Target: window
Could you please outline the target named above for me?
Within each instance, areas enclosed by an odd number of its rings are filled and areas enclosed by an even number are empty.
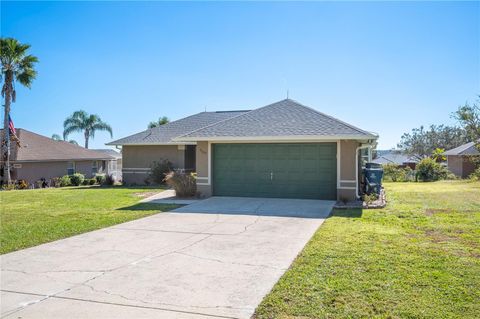
[[[68,162],[67,170],[67,174],[70,175],[76,174],[75,173],[75,162]]]
[[[92,174],[94,175],[98,173],[98,161],[93,161],[92,164]]]

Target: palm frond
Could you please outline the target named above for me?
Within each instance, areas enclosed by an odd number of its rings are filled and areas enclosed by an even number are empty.
[[[105,131],[109,132],[111,137],[113,137],[113,131],[110,125],[104,122],[99,119],[99,121],[92,126],[91,135],[94,136],[94,132],[97,131]]]

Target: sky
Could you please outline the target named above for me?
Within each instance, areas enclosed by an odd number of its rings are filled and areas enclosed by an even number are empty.
[[[12,37],[31,45],[30,53],[39,57],[37,77],[30,90],[17,85],[17,100],[12,107],[12,117],[15,125],[47,136],[63,133],[63,120],[78,109],[97,114],[112,126],[115,139],[145,130],[149,122],[164,115],[173,120],[203,111],[253,109],[284,99],[289,91],[290,98],[366,130],[380,134],[378,149],[388,149],[396,146],[402,134],[422,125],[440,124],[455,125],[450,114],[467,101],[473,102],[480,93],[480,2],[262,2],[23,2],[1,1],[1,37]],[[90,143],[90,148],[105,148],[104,144],[112,140],[107,132],[98,132]],[[80,133],[69,136],[83,145],[83,137]]]

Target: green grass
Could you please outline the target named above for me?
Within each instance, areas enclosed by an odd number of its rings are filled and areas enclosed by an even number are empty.
[[[170,205],[148,204],[139,204],[140,194],[155,191],[161,191],[161,189],[144,188],[108,187],[73,187],[65,188],[13,191],[0,191],[1,214],[0,250],[1,254],[25,248],[120,223],[172,209],[177,206]]]
[[[389,204],[382,210],[346,211],[337,210],[319,229],[290,268],[256,310],[256,318],[480,318],[480,182],[446,181],[431,183],[389,183],[385,185]]]

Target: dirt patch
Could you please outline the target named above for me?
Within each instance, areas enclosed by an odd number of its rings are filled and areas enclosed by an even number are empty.
[[[447,235],[437,230],[427,230],[426,232],[425,230],[425,235],[430,238],[433,242],[437,243],[453,241],[458,240],[458,238],[450,236]]]

